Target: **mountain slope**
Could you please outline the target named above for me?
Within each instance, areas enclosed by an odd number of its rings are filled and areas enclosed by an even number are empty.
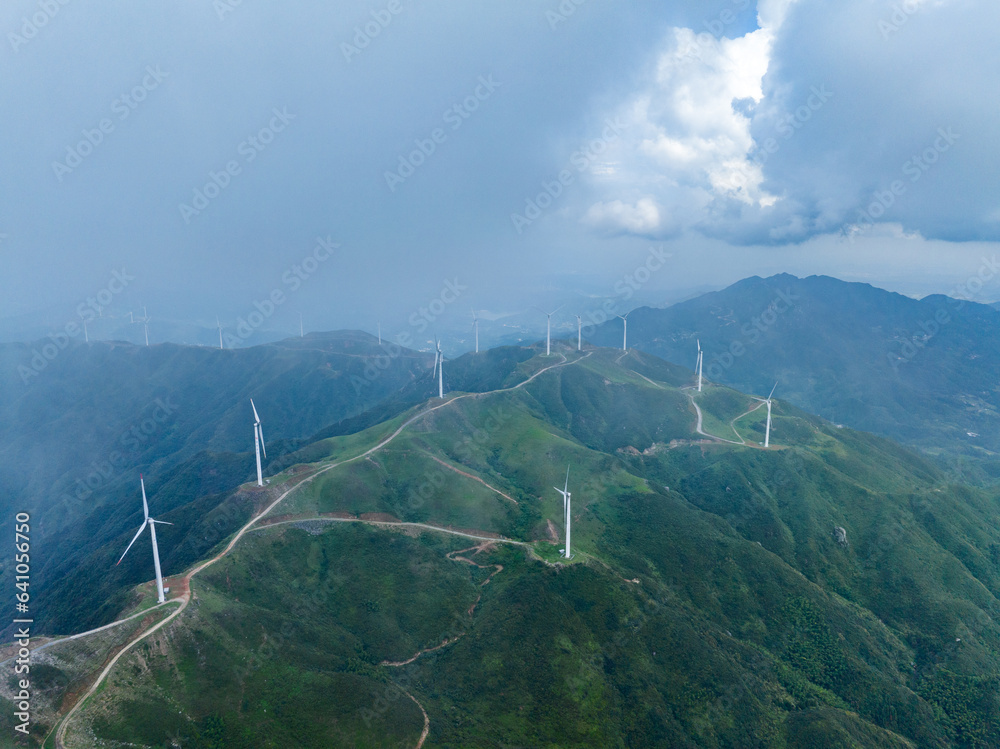
[[[764,417],[759,401],[715,385],[694,394],[689,372],[642,354],[599,350],[525,360],[501,390],[430,403],[358,434],[327,439],[313,447],[319,461],[272,477],[272,489],[312,474],[224,557],[192,580],[192,602],[178,619],[124,656],[103,687],[73,719],[66,737],[70,748],[94,740],[146,745],[281,747],[416,744],[427,718],[427,746],[707,746],[828,747],[987,746],[1000,742],[1000,626],[1000,535],[995,494],[950,484],[937,466],[887,440],[837,427],[776,400],[771,450],[760,449]],[[560,561],[551,532],[561,533],[561,500],[552,488],[570,464],[575,558]],[[695,432],[695,406],[702,412],[704,435]]]
[[[743,391],[766,395],[777,380],[779,396],[827,419],[859,429],[882,434],[932,452],[976,457],[989,477],[1000,477],[1000,393],[995,376],[1000,360],[1000,312],[989,306],[937,296],[916,300],[869,286],[818,276],[801,279],[785,274],[765,279],[755,277],[665,309],[638,308],[629,315],[629,345],[693,369],[698,338],[705,351],[704,371],[707,378]],[[621,344],[621,323],[615,320],[598,327],[591,339],[599,345],[616,346]]]

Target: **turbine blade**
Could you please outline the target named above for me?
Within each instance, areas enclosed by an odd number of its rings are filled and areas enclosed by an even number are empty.
[[[568,480],[570,469],[569,465],[567,468],[566,478],[565,489],[564,491],[568,491]]]
[[[150,523],[162,524],[167,525],[172,525],[174,524],[166,521],[161,521],[153,519],[150,519]]]
[[[264,441],[263,437],[262,426],[258,423],[257,427],[260,441],[261,448],[264,458],[266,458],[266,450]]]
[[[252,398],[251,399],[251,404],[253,411],[255,422],[259,423],[260,421],[259,417],[256,411]]]
[[[776,388],[778,383],[776,382],[774,387],[773,387],[771,392],[769,395],[767,400],[770,401]]]
[[[143,505],[144,513],[144,521],[149,519],[148,506],[146,496],[144,488],[144,481],[142,475],[140,475],[140,479],[142,492]]]
[[[139,537],[143,531],[146,527],[148,521],[144,521],[143,523],[121,557],[115,565],[118,566],[131,547]]]

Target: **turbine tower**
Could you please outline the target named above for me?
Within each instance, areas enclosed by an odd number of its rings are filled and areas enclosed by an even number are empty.
[[[569,559],[571,555],[571,494],[568,490],[568,486],[569,466],[567,469],[565,486],[563,490],[559,490],[558,487],[554,487],[556,491],[560,493],[564,500],[564,519],[566,539],[566,546],[564,552],[564,558]]]
[[[252,398],[251,399],[251,405],[253,410],[254,420],[254,434],[256,457],[257,479],[257,485],[262,487],[263,483],[261,461],[261,453],[262,449],[266,459],[266,451],[262,434],[262,428],[259,417],[256,411]]]
[[[702,378],[703,356],[703,352],[700,346],[700,340],[697,340],[698,351],[696,367],[698,379],[698,392],[702,392]]]
[[[300,312],[300,338],[304,337],[304,332],[303,317],[301,311]]]
[[[767,409],[767,416],[765,437],[764,446],[765,448],[769,447],[769,437],[771,426],[771,419],[772,399],[773,393],[778,383],[776,383],[766,401]]]
[[[443,363],[444,359],[443,354],[441,351],[441,346],[439,341],[435,337],[436,349],[436,356],[435,367],[438,377],[439,393],[438,397],[443,399]]]
[[[551,348],[550,344],[551,338],[551,317],[565,305],[561,305],[551,312],[546,313],[545,311],[537,307],[534,308],[546,315],[547,319],[546,351],[547,356],[551,354]]]
[[[582,317],[579,315],[574,315],[578,321],[578,345],[577,350],[578,352],[582,351]]]
[[[155,523],[170,525],[173,524],[163,521],[155,520],[149,517],[148,505],[144,488],[144,481],[141,474],[140,477],[144,515],[144,521],[116,565],[119,565],[126,554],[148,525],[151,535],[152,546],[158,598],[158,603],[165,603],[164,590],[159,559],[155,528]]]
[[[87,322],[85,318],[83,321],[85,336],[85,343],[89,343],[89,336],[87,326]]]
[[[222,327],[218,317],[217,318],[217,324],[219,335],[220,350],[224,350],[223,340]]]
[[[381,346],[382,344],[381,328],[381,324],[379,320],[377,323],[378,345]]]
[[[622,319],[624,324],[623,329],[623,351],[627,351],[627,316],[632,313],[630,312],[623,315],[625,316],[619,315],[617,316]]]
[[[479,354],[479,321],[474,309],[472,310],[473,322],[473,327],[475,331],[475,353]]]
[[[145,339],[145,344],[148,348],[149,344],[148,333],[148,323],[150,319],[146,310],[146,308],[144,305],[143,310],[144,313],[142,318],[132,320],[137,323],[142,323],[144,327]]]

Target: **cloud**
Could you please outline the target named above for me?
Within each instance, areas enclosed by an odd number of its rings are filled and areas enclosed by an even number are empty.
[[[816,235],[846,233],[855,225],[897,224],[902,232],[953,241],[996,240],[1000,235],[991,178],[1000,160],[1000,142],[993,136],[994,102],[986,93],[1000,85],[1000,63],[984,52],[992,47],[989,30],[1000,22],[1000,6],[974,0],[760,0],[757,28],[743,33],[722,16],[703,25],[713,33],[677,26],[666,36],[648,76],[619,104],[628,132],[608,157],[619,163],[614,176],[592,182],[593,193],[581,211],[584,224],[608,233],[610,226],[642,236],[666,236],[682,228],[739,245],[800,243]],[[607,207],[637,205],[639,198],[660,206],[661,223],[633,232],[634,212]],[[678,217],[667,226],[663,217]]]
[[[662,228],[661,209],[652,198],[646,197],[638,200],[634,206],[617,200],[606,203],[597,203],[591,206],[585,218],[586,222],[596,228],[612,233],[623,229],[630,233],[638,235],[648,235]]]

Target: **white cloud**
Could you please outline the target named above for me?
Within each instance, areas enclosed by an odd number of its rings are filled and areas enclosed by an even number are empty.
[[[635,205],[630,205],[618,200],[606,203],[597,203],[591,206],[585,218],[586,223],[609,232],[624,230],[630,233],[640,235],[648,235],[662,228],[661,212],[659,207],[651,197],[646,197],[637,201]]]
[[[1000,59],[985,53],[991,47],[990,32],[1000,21],[1000,5],[982,0],[845,0],[834,4],[813,0],[759,0],[757,29],[735,38],[718,37],[689,28],[675,27],[665,40],[648,77],[619,106],[628,131],[610,154],[618,166],[607,179],[591,181],[595,192],[581,212],[587,224],[608,232],[617,219],[620,233],[636,223],[628,210],[609,211],[608,205],[636,206],[642,197],[659,205],[660,224],[651,231],[643,221],[642,235],[667,235],[685,228],[743,245],[798,243],[818,234],[842,232],[897,181],[904,190],[876,221],[897,224],[889,232],[959,241],[1000,238],[992,178],[1000,161],[1000,142],[994,136],[992,91],[1000,84]],[[933,146],[942,128],[961,137],[917,174],[912,161]],[[947,40],[949,55],[929,54]],[[887,40],[883,33],[886,20],[896,27]]]

